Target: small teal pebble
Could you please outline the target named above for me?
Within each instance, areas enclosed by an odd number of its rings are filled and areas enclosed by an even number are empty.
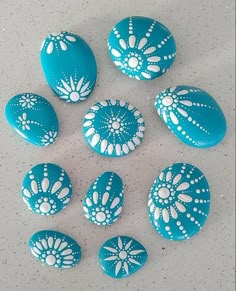
[[[70,103],[80,102],[87,99],[92,92],[96,83],[97,71],[96,62],[92,50],[82,38],[69,32],[61,31],[63,32],[50,34],[44,41],[41,48],[41,64],[46,79],[50,87],[59,98]]]
[[[62,168],[54,164],[48,163],[40,164],[33,167],[25,176],[22,185],[22,194],[23,200],[27,205],[30,210],[37,214],[44,215],[53,215],[59,212],[66,207],[70,200],[72,195],[72,187],[69,176],[67,174]]]
[[[124,278],[130,276],[136,272],[146,263],[148,256],[147,252],[143,245],[136,240],[130,237],[126,236],[118,236],[110,239],[105,242],[100,249],[99,254],[99,262],[101,267],[105,274],[113,278]]]
[[[174,62],[176,54],[176,46],[175,41],[170,31],[161,23],[150,18],[137,16],[132,16],[122,20],[115,25],[109,35],[108,42],[109,55],[116,66],[125,74],[132,78],[140,80],[149,80],[157,78],[166,72]]]
[[[210,197],[209,186],[205,176],[198,168],[192,165],[183,163],[177,163],[163,170],[163,171],[155,180],[148,197],[148,208],[150,221],[154,228],[160,235],[169,240],[183,240],[188,239],[198,233],[205,223],[208,216],[210,205]]]
[[[135,150],[136,147],[140,144],[143,137],[145,129],[144,120],[140,112],[132,105],[125,101],[119,100],[114,100],[105,100],[97,103],[89,109],[84,118],[83,129],[84,138],[90,147],[99,154],[110,157],[120,157],[126,155]]]
[[[223,112],[213,97],[201,89],[189,86],[178,86],[176,87],[168,88],[156,96],[155,106],[160,117],[174,134],[177,137],[183,142],[191,146],[201,148],[205,148],[214,146],[220,142],[224,138],[226,131],[226,121]]]
[[[56,231],[48,230],[43,230],[38,232],[37,232],[30,238],[29,243],[29,247],[33,255],[44,264],[58,268],[70,268],[76,265],[81,259],[81,249],[77,242],[70,237],[62,233]]]
[[[85,217],[90,221],[98,225],[109,225],[116,221],[120,216],[122,210],[123,202],[123,196],[124,192],[122,180],[116,173],[112,172],[105,172],[98,177],[91,185],[87,193],[84,198],[83,202],[83,206]]]
[[[22,93],[11,98],[8,102],[6,106],[5,111],[6,118],[11,127],[26,140],[31,143],[38,146],[47,146],[55,142],[58,135],[59,130],[59,126],[57,116],[55,111],[51,104],[44,98],[38,95],[30,93]]]

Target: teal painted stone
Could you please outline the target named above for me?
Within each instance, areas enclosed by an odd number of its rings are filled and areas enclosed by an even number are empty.
[[[120,157],[128,154],[134,150],[140,144],[143,137],[145,129],[144,120],[140,112],[132,105],[125,101],[117,100],[105,100],[97,103],[89,109],[85,116],[83,126],[83,132],[85,140],[92,149],[99,154],[110,157]]]
[[[143,245],[136,240],[130,237],[126,236],[118,236],[110,239],[105,242],[100,249],[99,254],[99,262],[101,267],[105,274],[113,278],[124,278],[130,276],[136,272],[146,263],[148,256],[147,252]]]
[[[41,49],[41,64],[46,79],[50,87],[59,98],[67,102],[75,103],[76,102],[80,102],[87,99],[93,90],[96,82],[97,72],[96,62],[92,50],[82,38],[72,33],[63,31],[59,33],[53,33],[48,36],[43,43]]]
[[[154,228],[160,235],[169,240],[183,240],[188,239],[196,234],[202,227],[205,223],[208,216],[210,205],[210,197],[209,186],[205,176],[198,168],[192,165],[183,163],[177,163],[163,170],[163,171],[155,180],[150,191],[148,199],[148,208],[150,221]]]
[[[96,224],[105,226],[114,223],[120,216],[122,210],[123,202],[123,198],[124,190],[122,181],[120,177],[116,173],[112,172],[105,172],[98,177],[91,185],[87,193],[84,198],[83,202],[83,206],[85,217],[90,221]]]
[[[43,230],[38,232],[37,232],[30,238],[29,243],[29,247],[33,255],[44,264],[58,268],[70,268],[76,265],[81,259],[81,249],[77,242],[70,237],[62,233],[56,231],[48,230]]]
[[[25,176],[22,185],[22,196],[23,200],[27,205],[30,210],[37,214],[44,215],[53,215],[59,212],[66,207],[70,200],[72,195],[72,187],[69,176],[67,174],[62,168],[54,164],[48,163],[40,164],[33,167]]]
[[[31,143],[38,146],[47,146],[55,142],[58,135],[59,130],[59,126],[57,116],[55,111],[51,104],[44,98],[38,95],[30,93],[22,93],[11,98],[8,102],[6,106],[5,111],[6,118],[11,127],[26,140]]]
[[[175,41],[170,31],[161,23],[150,18],[137,16],[132,16],[122,20],[115,25],[109,35],[108,42],[109,55],[114,63],[123,73],[132,78],[140,80],[149,80],[157,78],[166,72],[174,62],[176,54],[176,46]]]
[[[224,138],[226,131],[226,121],[223,112],[215,100],[206,92],[201,89],[189,86],[176,86],[178,87],[168,88],[156,96],[155,106],[160,117],[174,134],[177,137],[183,142],[193,147],[204,148],[214,146],[220,142]]]

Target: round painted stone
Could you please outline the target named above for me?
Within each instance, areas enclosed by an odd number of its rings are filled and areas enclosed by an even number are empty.
[[[29,243],[29,247],[33,255],[44,264],[58,268],[70,268],[76,265],[81,259],[81,249],[77,242],[70,237],[62,233],[56,231],[48,230],[43,230],[38,232],[37,232],[30,238]]]
[[[144,135],[145,127],[143,118],[140,112],[132,105],[127,102],[119,100],[106,100],[97,103],[89,109],[84,119],[83,128],[84,137],[89,146],[97,153],[105,156],[114,157],[118,157],[126,155],[134,150],[140,143]]]
[[[30,210],[37,214],[44,215],[53,215],[59,212],[66,207],[70,200],[72,195],[72,187],[69,176],[67,174],[62,168],[54,164],[48,163],[43,164],[39,164],[33,167],[25,176],[22,185],[22,194],[23,200],[27,205]]]
[[[100,249],[99,254],[99,262],[101,267],[105,274],[113,278],[124,278],[130,276],[136,272],[146,263],[148,256],[147,252],[143,245],[136,240],[130,237],[126,236],[117,236],[119,237],[114,237],[108,240],[104,243]]]
[[[116,221],[120,216],[121,210],[122,212],[124,190],[122,181],[120,177],[116,173],[112,172],[105,172],[98,177],[91,185],[87,193],[84,198],[83,202],[83,206],[85,217],[90,221],[98,225],[109,225]]]
[[[11,127],[26,140],[31,143],[38,146],[47,146],[55,142],[58,135],[59,130],[59,126],[57,116],[55,111],[51,104],[44,98],[38,95],[30,93],[22,93],[11,98],[8,102],[6,106],[5,111],[6,118]]]
[[[41,48],[41,64],[46,79],[50,87],[59,98],[67,102],[80,102],[88,98],[94,88],[97,75],[97,71],[96,62],[92,50],[84,40],[77,35],[63,31],[64,32],[50,34],[44,41]]]
[[[114,26],[108,37],[108,43],[109,55],[116,66],[125,74],[132,78],[140,80],[149,80],[157,78],[166,72],[174,62],[176,54],[176,46],[175,41],[170,31],[161,23],[150,18],[137,16],[132,16],[122,20]]]
[[[183,240],[188,239],[197,233],[205,223],[209,212],[210,204],[210,195],[208,183],[203,173],[196,167],[192,165],[183,163],[177,163],[167,168],[156,178],[149,194],[148,203],[149,218],[155,230],[163,237],[170,240]]]
[[[220,142],[224,138],[226,131],[226,121],[223,112],[213,97],[201,89],[189,86],[176,86],[178,87],[168,88],[156,96],[155,106],[160,117],[174,134],[177,137],[183,142],[193,147],[204,148],[214,146]]]

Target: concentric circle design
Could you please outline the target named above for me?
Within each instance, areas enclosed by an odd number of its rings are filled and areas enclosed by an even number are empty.
[[[210,195],[208,183],[202,172],[197,168],[189,164],[179,163],[166,168],[155,180],[150,192],[148,200],[148,206],[150,221],[157,232],[167,239],[172,240],[183,240],[188,239],[197,233],[205,223],[209,212],[210,204]]]
[[[67,174],[62,168],[54,164],[46,163],[44,164],[40,164],[35,166],[26,174],[22,184],[22,194],[23,200],[27,205],[30,210],[37,214],[44,215],[53,215],[57,213],[66,207],[70,200],[72,195],[72,187],[69,176]]]
[[[112,157],[118,157],[126,155],[134,150],[140,143],[144,135],[145,127],[143,118],[140,112],[132,105],[127,102],[119,100],[107,100],[97,103],[91,107],[85,116],[83,126],[83,132],[86,141],[94,151],[102,155]]]

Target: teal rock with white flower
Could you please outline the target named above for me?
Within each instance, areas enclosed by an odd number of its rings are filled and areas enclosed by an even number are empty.
[[[181,163],[177,163],[163,170],[161,174],[155,180],[150,191],[148,199],[148,208],[150,221],[154,228],[160,235],[169,240],[183,240],[188,239],[198,233],[206,222],[209,213],[210,203],[210,195],[209,186],[206,178],[202,172],[196,167],[190,164]]]
[[[216,145],[224,138],[226,131],[226,121],[223,112],[213,97],[201,89],[190,86],[178,86],[176,87],[168,88],[156,96],[155,106],[160,117],[174,134],[179,139],[186,144],[194,147],[203,148],[211,147]]]
[[[83,208],[85,216],[88,220],[95,224],[104,226],[109,225],[115,222],[120,216],[122,210],[123,202],[124,190],[122,181],[120,177],[116,173],[112,172],[105,172],[98,177],[91,185],[87,193],[84,198],[83,203]]]
[[[143,138],[145,129],[144,120],[140,112],[132,105],[125,101],[112,99],[110,100],[105,100],[97,103],[90,108],[84,117],[83,130],[84,137],[89,146],[96,152],[104,156],[113,157],[120,157],[126,155],[135,150]]]
[[[82,38],[72,33],[63,31],[64,32],[50,34],[44,41],[41,48],[41,64],[46,80],[53,91],[60,99],[71,103],[80,102],[87,99],[92,92],[96,83],[97,71],[96,62],[92,50]]]
[[[81,248],[75,240],[68,236],[64,234],[57,231],[49,230],[43,230],[38,232],[37,232],[30,238],[29,243],[29,247],[33,255],[40,261],[44,264],[57,268],[69,268],[73,267],[78,264],[81,259]]]
[[[101,267],[105,274],[113,278],[124,278],[129,276],[133,274],[143,267],[147,260],[148,256],[147,252],[143,245],[136,240],[130,237],[126,236],[118,236],[110,239],[105,242],[100,249],[99,254],[99,262]]]
[[[5,111],[6,118],[11,127],[27,141],[35,145],[40,146],[47,146],[55,142],[59,132],[59,125],[57,116],[55,111],[51,104],[47,100],[41,96],[35,94],[29,93],[23,93],[15,96],[11,98],[8,102],[6,106]]]
[[[70,179],[66,172],[60,167],[54,164],[48,163],[40,164],[33,167],[25,176],[22,185],[22,197],[28,208],[32,211],[37,214],[44,215],[53,215],[59,212],[67,206],[71,199],[72,193],[72,187]]]
[[[175,41],[170,31],[161,23],[150,18],[137,16],[132,16],[122,20],[115,25],[109,35],[108,42],[109,55],[114,63],[123,73],[132,78],[139,80],[149,80],[157,78],[169,70],[175,59],[176,53],[176,46]]]

